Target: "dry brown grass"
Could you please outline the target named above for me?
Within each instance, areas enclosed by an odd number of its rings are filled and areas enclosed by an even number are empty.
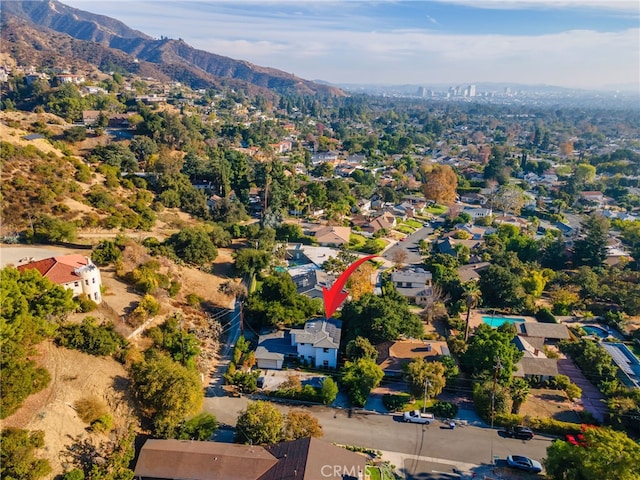
[[[568,400],[567,396],[563,391],[551,389],[532,389],[520,411],[520,415],[541,418],[551,418],[562,421],[580,423],[580,419],[574,409],[574,404]]]

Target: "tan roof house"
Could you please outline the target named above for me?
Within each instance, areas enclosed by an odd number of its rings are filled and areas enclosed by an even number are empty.
[[[386,375],[393,376],[401,375],[403,372],[402,368],[404,364],[408,363],[417,358],[434,361],[441,357],[450,355],[447,343],[443,341],[409,339],[390,342],[385,342],[376,346],[378,353],[378,358],[377,363],[382,368]]]
[[[324,246],[331,246],[338,247],[349,242],[351,231],[351,227],[331,226],[323,226],[315,232],[315,237],[319,245]]]

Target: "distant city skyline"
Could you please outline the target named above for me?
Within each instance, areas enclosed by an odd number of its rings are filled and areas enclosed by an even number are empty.
[[[287,1],[263,0],[259,2],[202,0],[190,1],[61,0],[66,5],[117,19],[129,26],[153,37],[181,38],[195,48],[287,72],[309,80],[321,80],[336,84],[423,85],[501,83],[556,86],[587,89],[622,89],[640,92],[640,5],[638,1],[481,0],[381,1]]]

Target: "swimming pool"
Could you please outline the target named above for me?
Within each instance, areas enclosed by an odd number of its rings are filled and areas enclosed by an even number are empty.
[[[594,326],[589,325],[585,326],[581,326],[581,327],[586,333],[590,335],[594,335],[598,336],[602,338],[607,338],[609,335],[608,331],[601,327],[597,326]]]
[[[486,324],[490,325],[492,327],[496,328],[506,323],[510,323],[512,324],[525,322],[525,318],[517,318],[497,316],[482,316],[482,321]]]

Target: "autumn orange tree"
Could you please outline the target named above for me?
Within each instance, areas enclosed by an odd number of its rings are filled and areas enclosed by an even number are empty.
[[[372,282],[372,278],[374,271],[374,267],[370,262],[366,262],[358,267],[358,268],[349,278],[347,284],[347,288],[353,300],[357,300],[366,293],[373,293],[374,289],[374,286]]]
[[[426,175],[426,179],[422,186],[422,191],[426,199],[442,204],[451,204],[455,201],[457,185],[457,176],[451,167],[447,165],[434,165],[431,171]]]

